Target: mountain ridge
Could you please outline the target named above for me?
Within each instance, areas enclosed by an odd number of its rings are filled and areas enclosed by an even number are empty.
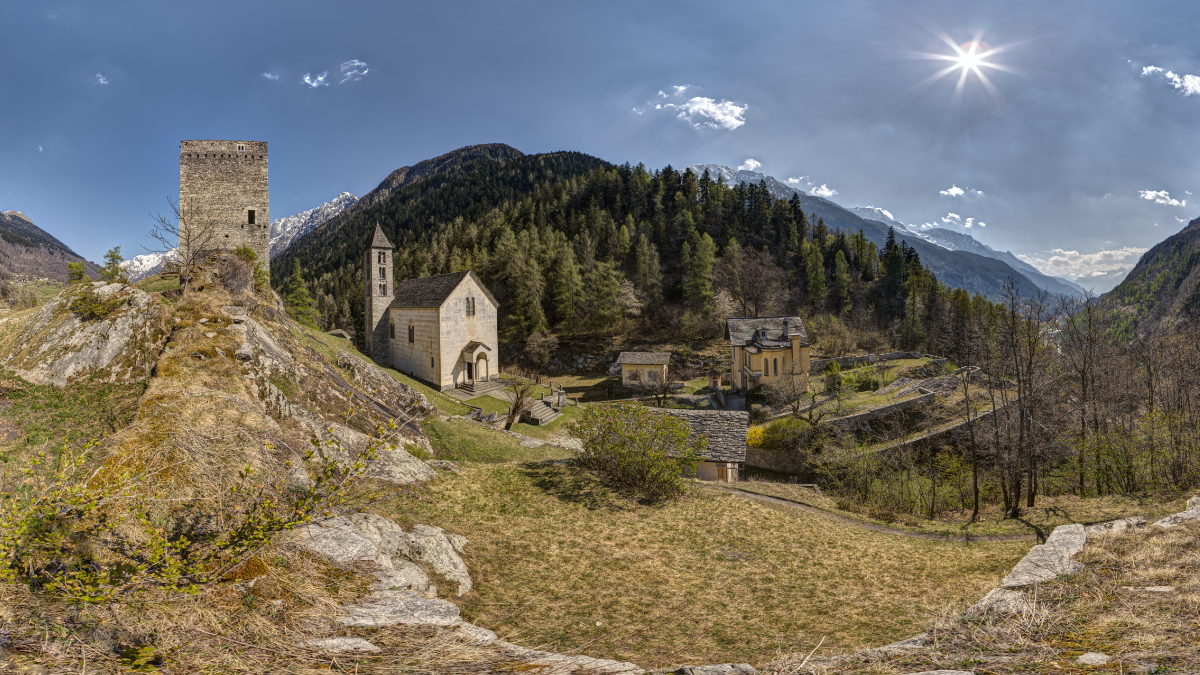
[[[0,211],[0,273],[8,275],[27,274],[65,280],[67,276],[67,263],[83,262],[87,273],[94,278],[99,276],[100,267],[76,253],[60,240],[36,225],[30,217],[18,210]]]
[[[1194,321],[1200,317],[1200,218],[1196,218],[1176,234],[1170,236],[1147,251],[1121,283],[1102,297],[1102,303],[1116,312],[1120,325],[1117,331],[1126,338],[1169,330],[1179,323]]]

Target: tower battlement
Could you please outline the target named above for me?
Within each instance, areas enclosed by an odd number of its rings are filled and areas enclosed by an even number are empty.
[[[181,227],[214,228],[215,238],[214,249],[231,251],[244,245],[255,251],[263,268],[269,270],[269,192],[267,143],[259,141],[217,140],[186,140],[180,142],[180,188],[179,203],[182,220]]]

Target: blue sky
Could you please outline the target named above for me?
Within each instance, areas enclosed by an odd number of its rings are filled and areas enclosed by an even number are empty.
[[[752,166],[809,191],[826,190],[838,204],[886,208],[900,221],[967,231],[989,245],[1015,251],[1057,275],[1132,264],[1141,251],[1177,231],[1200,210],[1200,172],[1197,165],[1200,111],[1200,6],[1184,2],[1131,3],[1126,0],[970,2],[906,0],[902,2],[375,2],[287,2],[1,2],[0,210],[18,209],[91,260],[117,244],[129,255],[140,253],[151,211],[164,211],[166,196],[178,192],[178,142],[183,139],[232,138],[269,141],[273,218],[312,208],[346,189],[362,196],[393,170],[468,144],[502,141],[529,153],[568,149],[654,167],[708,162]],[[931,83],[930,77],[954,63],[921,56],[953,54],[947,43],[999,48],[981,68],[993,90],[971,73],[958,91],[958,71]]]

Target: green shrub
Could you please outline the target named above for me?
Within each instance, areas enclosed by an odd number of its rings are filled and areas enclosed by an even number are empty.
[[[69,309],[83,320],[87,321],[102,320],[127,302],[128,296],[114,294],[105,300],[90,290],[87,290],[69,304]]]
[[[68,283],[73,284],[91,280],[86,272],[86,268],[83,262],[73,262],[67,264],[68,272]]]
[[[589,407],[579,421],[572,425],[573,434],[582,441],[583,449],[578,459],[581,465],[593,470],[614,487],[642,500],[654,502],[681,496],[686,490],[685,477],[694,474],[695,465],[707,447],[707,439],[701,436],[690,439],[690,426],[682,419],[636,403],[625,403],[615,406]]]

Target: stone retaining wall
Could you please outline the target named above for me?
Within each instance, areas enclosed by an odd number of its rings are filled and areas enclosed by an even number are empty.
[[[830,362],[836,361],[843,370],[873,364],[883,361],[903,359],[917,359],[927,356],[917,352],[901,352],[897,351],[878,355],[850,356],[831,359],[813,359],[810,363],[810,374],[816,374],[824,371]]]
[[[931,404],[937,397],[937,393],[930,393],[887,405],[873,408],[864,412],[831,420],[827,423],[845,430],[853,430],[870,421],[920,406]]]

